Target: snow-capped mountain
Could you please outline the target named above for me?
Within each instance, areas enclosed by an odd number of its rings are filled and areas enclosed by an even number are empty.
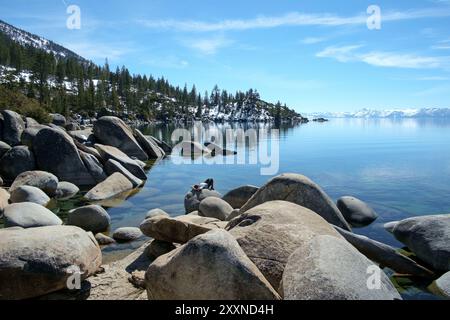
[[[310,113],[306,115],[308,116],[316,118],[322,117],[325,118],[422,118],[433,117],[450,118],[450,108],[421,108],[419,109],[401,109],[379,110],[363,109],[358,111],[352,112],[320,112]]]
[[[75,58],[83,62],[87,60],[70,50],[54,42],[20,29],[0,20],[0,32],[4,33],[11,39],[23,46],[32,46],[32,47],[44,50],[48,53],[52,52],[55,56],[66,57],[70,57]]]

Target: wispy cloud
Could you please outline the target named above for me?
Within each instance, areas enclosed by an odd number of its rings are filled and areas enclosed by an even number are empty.
[[[206,55],[211,55],[215,54],[219,50],[227,47],[233,44],[233,40],[227,38],[223,36],[215,36],[215,37],[196,39],[185,39],[181,41],[183,45],[196,51],[201,54]]]
[[[316,37],[308,37],[301,40],[302,45],[303,44],[307,44],[307,45],[320,43],[326,41],[326,38]]]
[[[174,55],[169,55],[169,56],[153,58],[149,58],[145,59],[141,62],[142,64],[154,67],[161,68],[179,69],[183,69],[189,66],[189,62]]]
[[[358,51],[362,46],[360,45],[350,45],[352,46],[334,47],[328,47],[316,54],[317,57],[324,58],[333,58],[340,62],[344,62],[359,61],[374,66],[382,67],[399,68],[424,69],[447,68],[450,64],[450,57],[422,56],[411,54],[392,52],[387,52],[375,51],[363,53]]]
[[[194,20],[186,20],[182,21],[173,19],[159,20],[137,20],[138,23],[148,28],[173,30],[177,31],[194,32],[233,31],[238,31],[254,29],[263,29],[290,26],[334,26],[357,25],[366,24],[367,16],[365,12],[352,16],[346,17],[328,13],[318,14],[292,12],[279,16],[260,16],[250,19],[232,19],[215,22],[200,21]],[[394,11],[382,12],[382,21],[387,22],[418,19],[429,18],[450,17],[450,8],[428,8],[426,9],[420,9],[400,11]]]
[[[443,41],[439,41],[436,45],[432,46],[432,49],[439,50],[450,50],[450,40],[441,40]]]
[[[97,43],[92,43],[88,41],[80,41],[78,42],[71,42],[63,43],[62,45],[67,48],[75,52],[81,56],[90,60],[102,60],[106,58],[111,61],[116,61],[121,59],[125,55],[131,52],[133,46],[129,43],[110,43],[106,44],[95,42]]]

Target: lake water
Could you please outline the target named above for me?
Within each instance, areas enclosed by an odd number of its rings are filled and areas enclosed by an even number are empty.
[[[369,203],[379,213],[379,219],[368,227],[353,230],[374,239],[398,247],[403,246],[382,228],[384,223],[418,215],[450,213],[450,120],[416,119],[391,120],[387,119],[368,120],[360,119],[333,119],[325,123],[312,122],[294,127],[284,126],[280,128],[279,143],[279,172],[275,175],[282,173],[299,173],[307,176],[320,185],[334,200],[345,195],[355,196]],[[261,176],[261,165],[240,165],[176,164],[170,156],[153,164],[148,173],[148,179],[141,191],[108,209],[112,219],[111,230],[124,226],[138,226],[149,209],[160,208],[174,216],[184,214],[184,196],[191,186],[208,178],[214,178],[216,190],[224,194],[229,190],[245,184],[261,186],[273,176]],[[406,289],[401,294],[407,299],[423,299],[436,298],[424,289],[429,283],[411,283],[409,279],[395,278]],[[113,245],[104,249],[105,261],[116,258],[139,246],[141,241],[128,244]],[[151,134],[168,142],[175,127],[170,126],[157,126],[143,129],[146,134]],[[81,204],[80,200],[62,203],[61,214],[68,208]],[[240,126],[237,124],[216,125],[219,130]],[[237,152],[256,152],[258,146],[248,147]],[[208,124],[205,128],[216,127]]]

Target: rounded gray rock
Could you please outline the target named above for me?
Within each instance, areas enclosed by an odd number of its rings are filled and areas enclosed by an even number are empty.
[[[11,197],[10,199],[11,203],[15,203],[30,202],[45,206],[50,202],[50,198],[40,189],[32,186],[23,185],[15,189],[11,192]]]
[[[208,197],[200,202],[199,207],[199,215],[206,217],[214,218],[218,219],[222,221],[226,221],[228,217],[234,209],[228,203],[221,199],[216,197]]]
[[[97,241],[99,245],[107,245],[117,242],[114,239],[101,233],[97,233],[95,236],[95,238]]]
[[[77,186],[69,182],[68,182],[63,181],[58,183],[57,188],[55,193],[55,197],[60,200],[67,200],[74,197],[76,195],[77,195],[80,190]]]
[[[50,197],[54,196],[57,189],[58,183],[58,178],[54,175],[50,173],[43,171],[26,171],[17,176],[10,188],[10,192],[21,186],[26,185],[35,187],[40,189],[46,193]]]
[[[153,209],[147,212],[145,218],[146,219],[148,219],[157,216],[162,216],[169,217],[170,215],[163,210],[158,208],[157,209]]]
[[[255,186],[247,185],[245,185],[229,191],[221,198],[225,201],[231,205],[234,209],[239,208],[240,208],[257,192],[259,188]]]
[[[143,234],[139,228],[133,227],[122,227],[124,228],[119,228],[115,230],[113,234],[113,238],[117,241],[122,242],[132,241],[137,239],[143,236]]]
[[[62,220],[52,212],[46,208],[40,205],[34,203],[26,202],[21,203],[17,203],[9,205],[4,209],[4,219],[5,227],[13,227],[18,226],[24,228],[34,228],[46,226],[53,226],[62,224]]]
[[[340,198],[337,202],[337,206],[346,220],[351,226],[356,227],[364,227],[370,224],[378,218],[378,216],[375,211],[364,202],[354,197],[345,196]]]
[[[106,231],[109,227],[111,220],[109,214],[101,206],[95,205],[90,205],[78,208],[69,211],[67,220],[67,224],[77,226],[87,231],[93,232],[94,234],[99,232]]]

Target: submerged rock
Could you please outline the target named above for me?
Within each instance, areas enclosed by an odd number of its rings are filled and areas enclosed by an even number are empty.
[[[134,137],[131,129],[119,118],[110,116],[103,116],[95,122],[93,131],[96,138],[100,143],[118,148],[123,152],[129,156],[133,156],[142,161],[147,161],[148,157]]]
[[[337,202],[337,206],[340,211],[346,220],[351,226],[356,227],[364,227],[370,224],[378,218],[378,216],[375,211],[364,202],[356,198],[347,196],[345,197],[341,197]]]
[[[200,300],[204,299],[223,300],[279,300],[279,296],[257,268],[248,258],[231,235],[223,230],[215,230],[199,236],[193,239],[186,244],[168,254],[161,256],[150,265],[145,276],[145,282],[149,299],[154,300]]]
[[[92,234],[88,233],[77,227],[65,226],[52,226],[22,230],[16,230],[5,232],[0,238],[0,287],[0,299],[24,299],[36,297],[68,287],[67,280],[74,272],[80,272],[82,281],[96,272],[101,263],[102,254]]]
[[[108,213],[101,206],[95,205],[89,205],[78,208],[69,211],[67,219],[67,224],[76,226],[88,231],[95,233],[106,231],[109,227],[111,219]]]
[[[116,172],[111,175],[104,181],[100,183],[90,190],[84,197],[86,199],[90,201],[99,201],[113,198],[125,192],[133,189],[133,185],[125,176],[120,173]]]
[[[450,213],[443,215],[434,215],[409,218],[401,221],[394,227],[393,234],[399,241],[403,243],[422,260],[434,267],[437,270],[447,271],[450,270]]]
[[[48,226],[62,225],[62,220],[58,217],[52,212],[46,208],[38,204],[29,202],[23,202],[21,203],[16,203],[8,205],[4,210],[4,221],[5,227],[11,227],[34,228]]]
[[[283,174],[272,179],[259,189],[241,209],[241,214],[252,208],[266,202],[276,200],[282,200],[291,202],[307,208],[317,213],[330,223],[351,231],[351,229],[339,210],[333,202],[323,190],[316,184],[308,178],[302,175],[296,174]]]
[[[289,258],[284,271],[282,285],[285,300],[388,300],[401,299],[399,294],[387,276],[379,269],[381,279],[379,288],[371,286],[368,271],[372,268],[377,268],[373,263],[361,254],[345,240],[326,235],[318,235],[295,250]]]
[[[30,202],[45,206],[50,202],[50,198],[41,190],[35,187],[31,186],[24,185],[16,188],[11,192],[11,197],[10,199],[11,203],[15,203]]]
[[[227,202],[234,208],[240,208],[257,192],[259,188],[255,186],[247,185],[245,185],[232,190],[231,190],[222,197],[223,200]]]

